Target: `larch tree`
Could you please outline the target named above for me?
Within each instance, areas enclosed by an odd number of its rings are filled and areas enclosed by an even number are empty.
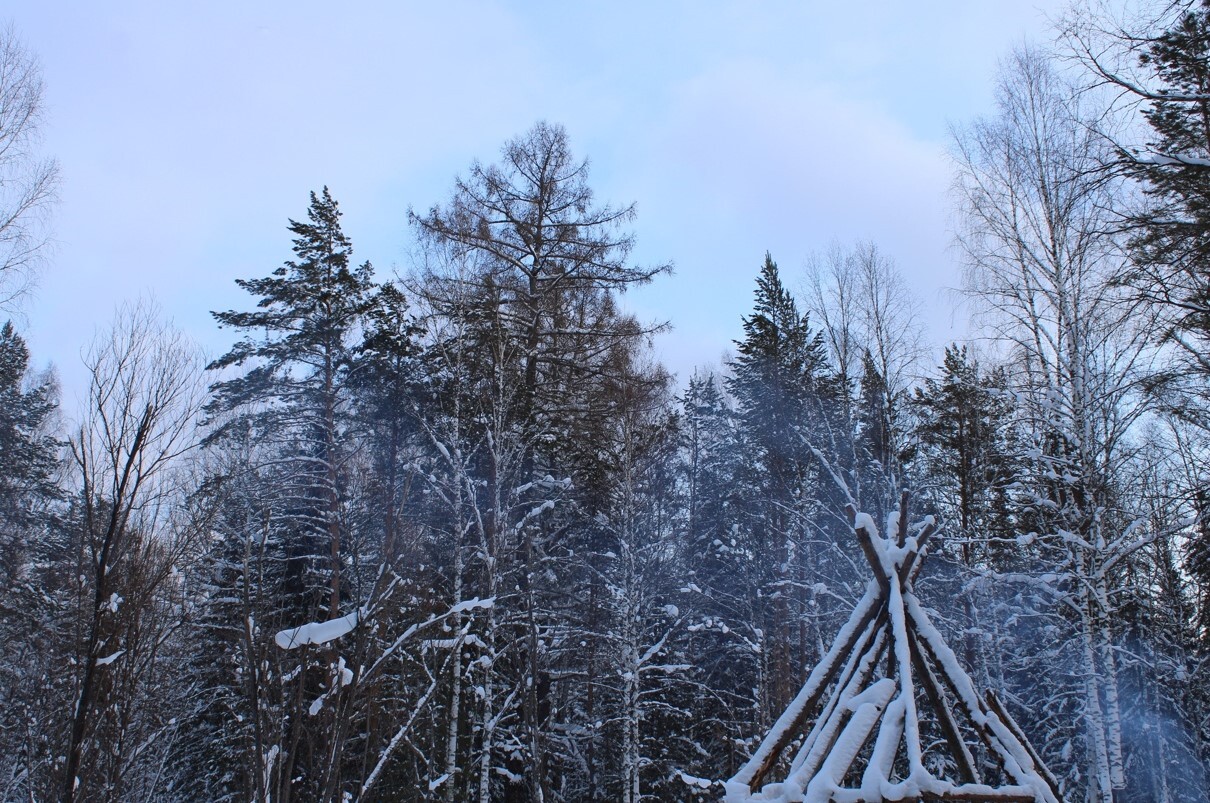
[[[541,123],[504,146],[498,165],[473,164],[467,177],[458,180],[449,203],[409,217],[424,239],[445,254],[428,284],[435,298],[462,298],[467,304],[459,311],[484,339],[486,395],[477,400],[490,414],[478,414],[465,434],[488,439],[476,477],[483,481],[476,502],[489,558],[483,566],[489,576],[514,578],[504,585],[510,620],[493,629],[491,651],[509,646],[495,664],[494,693],[501,699],[483,702],[497,722],[504,716],[515,723],[510,734],[495,732],[500,745],[484,752],[480,800],[491,794],[488,779],[503,758],[505,799],[545,801],[568,768],[554,765],[547,743],[560,718],[574,714],[574,707],[553,705],[566,688],[555,690],[552,672],[559,661],[582,660],[584,651],[564,652],[556,625],[559,574],[570,569],[572,521],[580,504],[592,508],[594,461],[592,446],[576,437],[576,426],[602,414],[600,386],[611,378],[613,352],[642,341],[651,330],[618,311],[614,296],[667,270],[666,266],[640,267],[631,264],[633,207],[598,206],[588,181],[588,163],[574,159],[562,127]],[[505,703],[514,707],[512,716],[499,707]]]

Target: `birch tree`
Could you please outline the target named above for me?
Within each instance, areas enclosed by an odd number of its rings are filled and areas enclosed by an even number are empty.
[[[58,166],[55,160],[39,156],[40,130],[44,113],[42,97],[44,86],[37,60],[23,47],[12,25],[0,29],[0,306],[7,306],[22,296],[32,285],[46,249],[48,216],[58,188]]]
[[[967,264],[966,287],[982,306],[985,322],[1004,350],[1030,436],[1033,466],[1029,484],[1042,559],[1035,590],[1050,597],[1072,627],[1070,661],[1084,688],[1073,714],[1080,717],[1088,773],[1070,772],[1067,783],[1088,788],[1091,799],[1108,802],[1119,799],[1126,784],[1115,621],[1120,573],[1143,540],[1136,514],[1122,505],[1118,484],[1132,448],[1131,432],[1146,408],[1138,390],[1150,356],[1147,340],[1121,290],[1112,282],[1126,259],[1121,243],[1112,236],[1113,178],[1103,171],[1104,144],[1087,123],[1088,109],[1039,52],[1026,49],[1015,52],[1003,68],[997,92],[997,114],[957,133],[955,150],[958,172],[955,188],[962,222],[957,239]]]

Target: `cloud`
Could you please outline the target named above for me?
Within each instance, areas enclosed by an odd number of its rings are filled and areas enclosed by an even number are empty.
[[[676,256],[678,275],[636,295],[636,306],[671,319],[682,330],[665,338],[669,359],[683,374],[695,363],[711,360],[740,332],[740,317],[749,311],[754,278],[766,249],[772,252],[789,284],[794,284],[808,255],[836,241],[873,240],[897,262],[915,289],[957,283],[956,270],[947,251],[946,215],[949,166],[941,144],[919,139],[877,105],[803,71],[782,71],[769,61],[746,59],[715,65],[675,87],[666,113],[637,135],[623,164],[631,164],[641,211],[639,231],[644,253],[662,251]],[[651,231],[651,220],[659,221],[659,231]]]

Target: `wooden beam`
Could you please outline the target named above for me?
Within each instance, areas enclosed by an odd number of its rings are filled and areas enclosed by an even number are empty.
[[[885,622],[886,610],[885,597],[876,597],[861,615],[856,625],[849,630],[848,637],[841,643],[839,635],[825,659],[829,663],[792,721],[778,733],[774,741],[767,748],[762,744],[761,749],[765,751],[764,758],[753,772],[749,785],[752,790],[757,790],[786,747],[803,733],[804,727],[813,715],[828,688],[858,642],[866,638],[872,638],[879,626],[876,621]],[[855,609],[854,616],[860,613]]]
[[[854,696],[866,690],[882,655],[890,643],[890,629],[886,626],[887,616],[885,610],[875,622],[872,641],[866,645],[858,659],[853,664],[853,674],[847,678],[842,678],[829,701],[832,705],[826,719],[816,724],[815,729],[824,728],[820,735],[823,740],[820,744],[804,744],[802,750],[809,752],[801,767],[793,770],[793,774],[804,773],[808,779],[814,778],[829,757],[840,735],[848,726],[850,718],[854,712],[839,702],[844,690],[851,686],[855,688]],[[813,762],[810,758],[811,754],[817,756]],[[835,726],[828,729],[828,725]]]
[[[930,704],[937,716],[940,727],[957,764],[961,779],[965,783],[981,783],[974,758],[961,736],[958,724],[933,671],[924,659],[912,619],[907,617],[908,638],[912,661],[917,675],[925,689]]]
[[[897,545],[902,548],[906,543],[908,524],[908,512],[909,492],[905,490],[901,493],[898,522]]]
[[[1006,773],[1011,776],[1003,760],[1000,748],[1005,746],[989,725],[978,721],[964,699],[949,673],[942,671],[941,676],[959,708],[965,713],[969,721],[984,743]],[[922,651],[934,665],[942,665],[926,639],[920,639],[919,643]],[[979,706],[979,712],[984,719],[988,713],[985,706],[976,694],[975,701]],[[1013,778],[1013,782],[1021,782],[1020,778]]]
[[[986,689],[985,694],[985,700],[991,710],[1012,733],[1016,737],[1032,760],[1038,773],[1048,785],[1057,799],[1064,800],[1063,796],[1060,791],[1058,782],[1014,719],[991,689]]]
[[[856,527],[855,534],[865,556],[873,571],[875,578],[885,594],[889,589],[889,580],[883,567],[879,555],[872,542],[872,534],[862,527]]]
[[[899,580],[902,589],[906,590],[911,586],[923,565],[923,553],[930,539],[937,529],[935,523],[929,523],[923,529],[921,533],[917,538],[917,548],[907,556],[899,569]]]

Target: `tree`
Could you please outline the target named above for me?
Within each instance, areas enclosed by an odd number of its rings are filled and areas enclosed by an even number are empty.
[[[937,504],[964,547],[963,562],[969,565],[975,564],[974,550],[991,535],[1002,539],[1015,536],[1015,527],[1009,516],[1007,492],[1017,473],[1011,440],[1012,402],[1003,368],[985,372],[965,346],[947,346],[939,378],[926,378],[923,387],[917,388],[912,404],[917,413],[915,432],[926,473]]]
[[[807,268],[806,306],[819,325],[843,392],[843,415],[861,431],[854,460],[863,464],[863,473],[876,491],[872,496],[894,499],[902,480],[901,453],[907,446],[905,440],[907,425],[901,420],[923,349],[918,303],[895,266],[872,242],[861,242],[846,250],[835,244],[824,255],[811,257]],[[853,410],[854,390],[861,403]]]
[[[956,136],[957,194],[962,221],[957,240],[967,262],[966,284],[1010,360],[1033,463],[1026,482],[1040,564],[1030,594],[1050,595],[1054,602],[1051,639],[1069,625],[1072,638],[1061,641],[1066,659],[1055,653],[1025,669],[1018,677],[1032,686],[1040,673],[1070,660],[1084,683],[1063,718],[1079,715],[1089,771],[1082,777],[1074,766],[1068,783],[1086,788],[1091,799],[1108,802],[1121,796],[1126,785],[1115,620],[1121,601],[1116,584],[1132,553],[1147,541],[1120,492],[1132,447],[1130,437],[1148,407],[1138,391],[1152,359],[1143,322],[1115,282],[1126,256],[1112,224],[1116,184],[1100,168],[1105,163],[1104,141],[1096,134],[1074,88],[1066,84],[1038,51],[1017,50],[1001,76],[996,117],[979,122]],[[1070,735],[1052,735],[1051,746],[1061,745]]]
[[[64,529],[56,521],[63,510],[63,493],[59,483],[64,445],[57,435],[58,388],[52,375],[30,371],[27,345],[8,323],[0,331],[0,504],[0,581],[7,592],[0,600],[0,709],[6,711],[6,725],[0,728],[0,753],[10,758],[4,777],[0,777],[0,798],[39,797],[50,794],[51,762],[62,751],[54,724],[67,706],[64,701],[65,684],[54,670],[65,638],[63,618],[57,614],[67,605],[62,581],[65,546]]]
[[[220,325],[238,329],[247,336],[209,366],[212,371],[249,365],[243,375],[215,382],[207,409],[214,427],[206,442],[213,444],[231,435],[270,443],[279,487],[269,526],[275,535],[271,543],[284,552],[283,596],[277,613],[288,615],[294,623],[342,616],[342,601],[351,596],[364,603],[369,595],[357,573],[355,512],[361,472],[354,469],[363,418],[358,416],[356,372],[362,365],[365,320],[372,309],[389,305],[372,283],[372,265],[351,266],[352,245],[341,229],[339,207],[326,187],[319,194],[311,193],[307,221],[289,220],[295,257],[263,279],[237,280],[237,284],[257,298],[257,310],[212,313]],[[279,765],[272,769],[276,798],[299,794],[326,800],[340,795],[344,740],[351,726],[353,690],[345,689],[344,659],[330,648],[279,654],[282,674],[291,677],[289,701],[282,706],[283,729]],[[312,697],[315,715],[307,715],[305,698]]]
[[[418,293],[440,312],[452,338],[440,345],[441,372],[460,373],[470,384],[456,390],[445,409],[457,417],[440,423],[440,459],[452,473],[465,475],[462,497],[450,496],[471,519],[483,551],[470,569],[503,604],[486,637],[489,651],[499,653],[484,689],[479,799],[486,801],[503,778],[505,800],[544,800],[575,771],[571,751],[547,749],[555,734],[572,741],[578,731],[556,723],[577,713],[579,703],[554,704],[575,693],[568,680],[584,669],[585,650],[569,650],[572,631],[559,619],[566,578],[591,545],[575,542],[585,519],[603,505],[607,469],[586,433],[600,426],[607,413],[603,388],[619,377],[620,354],[636,350],[652,330],[617,310],[615,295],[667,269],[634,267],[628,259],[634,240],[625,227],[634,217],[634,207],[597,206],[588,181],[588,163],[573,159],[564,129],[541,122],[524,135],[506,143],[498,165],[473,164],[468,177],[457,181],[450,203],[409,217],[437,258]]]
[[[54,160],[39,158],[36,153],[43,110],[42,104],[43,84],[37,61],[25,50],[11,26],[0,30],[0,305],[11,304],[27,291],[34,280],[47,240],[45,228],[46,218],[56,193],[58,181],[58,166]]]
[[[1106,4],[1090,2],[1072,9],[1061,28],[1068,47],[1096,82],[1108,85],[1118,93],[1117,105],[1128,120],[1137,113],[1146,122],[1147,141],[1135,144],[1113,131],[1105,131],[1115,150],[1112,167],[1140,182],[1144,203],[1121,211],[1131,234],[1131,260],[1118,277],[1161,314],[1165,326],[1156,331],[1165,341],[1177,345],[1204,385],[1210,366],[1205,357],[1210,336],[1210,121],[1210,8],[1203,2],[1184,1],[1148,4],[1133,18],[1124,19]],[[1179,369],[1160,378],[1179,388],[1183,384]],[[1194,388],[1204,397],[1205,388]]]
[[[995,597],[977,579],[986,571],[1010,572],[1030,567],[1015,539],[1022,523],[1019,515],[1022,504],[1011,490],[1025,469],[1015,422],[1016,413],[1003,368],[984,370],[965,346],[947,346],[939,377],[927,377],[923,386],[917,388],[911,405],[915,421],[913,433],[915,474],[925,491],[924,500],[948,528],[943,550],[959,569],[953,594],[961,600],[961,620],[957,630],[963,634],[965,666],[987,687],[1004,684],[996,657],[1004,652],[1006,637],[999,617],[990,614],[995,608]]]
[[[349,384],[361,322],[371,303],[371,265],[350,268],[351,244],[341,229],[339,208],[326,187],[319,196],[312,192],[307,222],[290,221],[295,257],[264,279],[237,280],[238,285],[258,298],[259,312],[213,312],[219,324],[247,332],[264,332],[259,337],[242,340],[208,367],[213,370],[255,363],[243,376],[216,382],[207,411],[213,416],[240,411],[241,415],[224,422],[209,438],[213,441],[240,422],[250,423],[265,436],[295,439],[296,472],[294,477],[299,537],[305,542],[323,543],[327,554],[328,613],[339,616],[342,587],[341,527],[343,472],[348,453],[346,433],[351,417],[352,395]],[[306,556],[309,543],[299,551]]]
[[[102,726],[134,701],[129,690],[123,697],[115,673],[129,674],[128,664],[154,655],[162,634],[145,631],[141,616],[152,617],[153,597],[169,587],[174,565],[172,558],[171,511],[181,490],[173,471],[180,458],[195,445],[193,433],[201,398],[197,353],[183,337],[158,321],[152,308],[141,304],[120,311],[109,334],[97,339],[85,360],[90,376],[87,415],[70,445],[78,483],[78,555],[80,639],[74,650],[74,697],[60,785],[62,800],[124,797],[124,763],[134,758],[121,752],[138,744],[134,734],[106,732]],[[131,720],[128,713],[116,724],[124,730]],[[134,691],[143,690],[135,677]]]
[[[1149,107],[1141,112],[1155,136],[1144,153],[1130,154],[1129,171],[1143,182],[1150,204],[1131,221],[1138,230],[1131,243],[1134,260],[1122,279],[1163,312],[1167,322],[1166,339],[1178,345],[1204,381],[1210,381],[1210,263],[1210,8],[1203,6],[1180,14],[1170,27],[1151,40],[1139,55],[1139,62],[1159,85],[1148,92]]]
[[[736,416],[742,445],[750,454],[741,476],[747,498],[745,517],[756,576],[748,590],[760,600],[754,606],[765,645],[761,652],[762,665],[758,683],[761,724],[766,726],[787,701],[799,678],[792,645],[805,649],[805,630],[800,626],[802,610],[801,575],[808,562],[804,553],[810,506],[815,497],[812,480],[814,459],[806,445],[806,435],[824,428],[821,413],[825,405],[840,401],[827,375],[826,353],[821,333],[814,332],[781,280],[777,264],[767,253],[757,280],[753,313],[743,319],[744,339],[737,342],[737,354],[725,385],[736,401]]]
[[[8,321],[0,330],[0,464],[5,467],[0,480],[0,519],[6,540],[0,543],[0,565],[9,570],[10,577],[20,563],[18,539],[26,535],[41,506],[59,495],[55,476],[59,463],[59,443],[50,432],[52,418],[57,408],[57,388],[52,376],[36,376],[29,371],[29,353],[24,341]]]
[[[447,208],[434,207],[424,216],[409,212],[409,219],[422,233],[452,248],[455,253],[478,252],[483,272],[469,280],[500,293],[504,313],[525,348],[521,421],[526,421],[543,407],[542,392],[550,371],[569,367],[553,345],[578,333],[571,330],[575,306],[599,304],[605,295],[646,283],[669,267],[639,268],[628,263],[634,237],[622,228],[635,218],[634,205],[620,208],[594,206],[593,193],[587,182],[588,162],[577,162],[570,152],[564,128],[540,122],[524,135],[505,144],[502,164],[486,167],[474,162],[468,179],[457,179],[454,195]],[[588,348],[603,349],[611,339],[634,336],[614,321],[606,321],[585,333],[597,341]]]

